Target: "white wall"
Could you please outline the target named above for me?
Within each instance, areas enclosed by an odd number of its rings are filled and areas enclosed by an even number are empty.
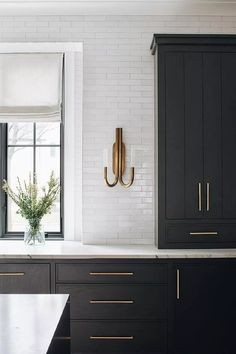
[[[0,41],[84,41],[84,104],[83,127],[83,242],[88,243],[119,243],[152,244],[154,240],[154,221],[153,198],[154,180],[153,176],[154,166],[153,146],[154,136],[153,126],[154,122],[153,100],[154,92],[154,79],[153,58],[150,54],[149,49],[153,33],[236,33],[236,17],[210,16],[39,16],[29,17],[0,17]],[[103,180],[103,148],[110,148],[113,141],[116,127],[124,127],[124,138],[127,148],[127,163],[129,167],[130,150],[131,144],[137,148],[135,184],[128,190],[118,187],[111,189],[105,186]]]

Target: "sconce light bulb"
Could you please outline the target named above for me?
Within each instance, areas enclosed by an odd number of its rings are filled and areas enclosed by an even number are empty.
[[[131,160],[130,164],[131,162],[131,167],[135,167],[135,162],[136,158],[135,147],[133,146],[131,146]]]
[[[106,167],[108,166],[108,149],[104,149],[103,152],[103,166]]]

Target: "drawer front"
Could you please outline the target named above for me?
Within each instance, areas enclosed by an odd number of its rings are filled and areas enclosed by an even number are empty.
[[[87,284],[85,285],[57,285],[56,289],[57,293],[69,293],[71,296],[71,318],[76,319],[165,319],[167,316],[167,286],[163,285],[110,285],[106,284],[100,285]]]
[[[167,283],[167,268],[165,264],[122,264],[56,264],[56,281],[64,283],[123,283]]]
[[[169,224],[166,231],[167,237],[168,242],[177,242],[199,244],[197,243],[210,244],[214,243],[219,244],[226,242],[236,242],[236,224],[214,224]]]
[[[4,294],[25,293],[50,293],[50,266],[47,264],[0,264],[0,293]]]
[[[149,354],[147,353],[163,354],[167,352],[167,328],[165,322],[127,322],[117,321],[119,322],[111,321],[72,321],[71,325],[72,339],[72,353],[110,353],[108,354],[117,353],[142,353]]]

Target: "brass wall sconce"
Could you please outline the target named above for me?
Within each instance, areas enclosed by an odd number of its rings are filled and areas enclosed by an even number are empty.
[[[113,183],[108,182],[107,171],[108,167],[106,165],[104,168],[104,178],[105,182],[108,187],[114,187],[118,182],[123,186],[127,188],[128,188],[133,184],[134,178],[134,167],[130,167],[130,181],[126,184],[123,180],[123,175],[125,171],[126,166],[125,163],[125,145],[122,141],[122,128],[116,128],[116,140],[114,144],[113,145],[113,160],[112,164],[113,172],[115,176],[115,179]]]

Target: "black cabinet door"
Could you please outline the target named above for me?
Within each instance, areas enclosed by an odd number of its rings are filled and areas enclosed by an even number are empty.
[[[176,276],[176,282],[175,317],[173,354],[232,354],[235,350],[235,341],[234,336],[236,317],[236,285],[235,281],[236,271],[236,264],[229,264],[198,264],[180,265],[176,267],[175,272],[179,272]]]
[[[229,101],[227,90],[231,90],[232,86],[226,83],[227,89],[221,87],[221,53],[214,52],[206,53],[200,51],[188,52],[166,52],[165,57],[165,105],[166,153],[165,157],[166,169],[166,219],[222,218],[222,129],[221,97],[225,91]],[[228,150],[236,148],[236,139],[227,142],[225,149],[225,155],[229,152]],[[225,129],[234,133],[234,126],[230,123]],[[232,177],[227,170],[225,180]],[[236,186],[235,188],[235,215],[236,213]],[[231,67],[226,63],[227,71]],[[230,180],[228,190],[232,184]],[[234,83],[236,91],[236,79]],[[236,178],[236,167],[235,169],[235,180]],[[224,136],[228,136],[227,131]],[[234,120],[236,128],[236,120]]]
[[[236,168],[235,160],[236,142],[236,78],[236,53],[224,53],[223,52],[203,53],[203,101],[204,107],[203,111],[204,127],[204,199],[204,214],[206,218],[229,219],[236,219]]]
[[[164,83],[160,83],[160,90],[165,90],[165,102],[160,102],[160,120],[163,119],[163,109],[162,105],[164,104],[165,136],[165,188],[166,206],[165,215],[167,219],[201,218],[203,215],[203,207],[199,189],[203,189],[203,126],[202,103],[202,57],[201,53],[167,52],[165,55],[165,60],[160,62],[159,70],[165,70],[165,76]],[[165,62],[164,68],[161,64]],[[164,127],[160,123],[160,128]]]

